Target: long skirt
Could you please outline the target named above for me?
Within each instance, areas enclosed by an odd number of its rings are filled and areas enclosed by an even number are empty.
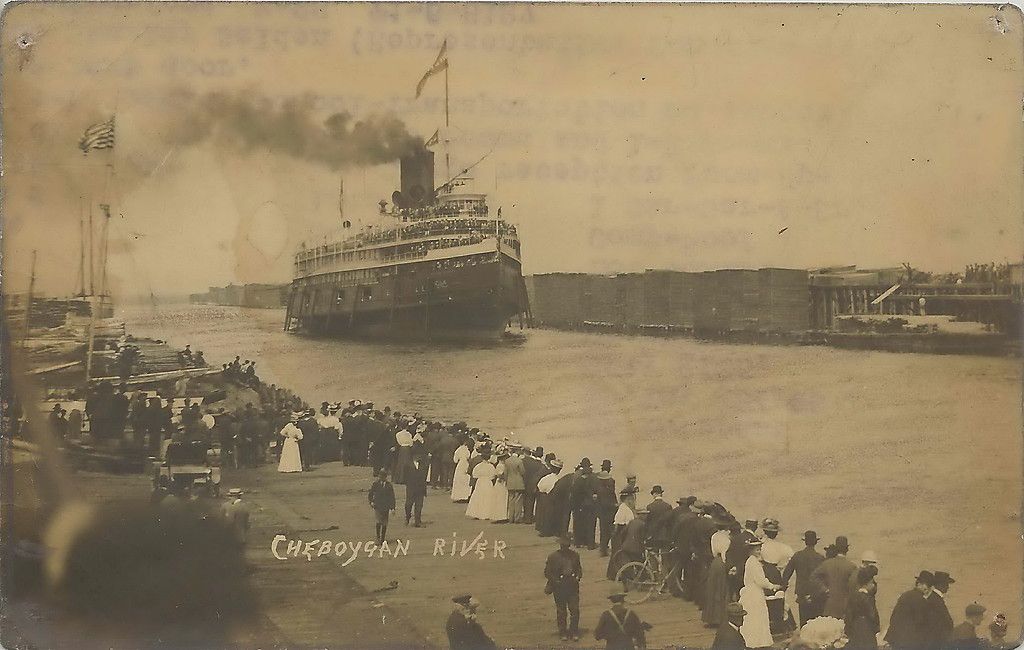
[[[747,613],[740,631],[748,648],[764,648],[772,646],[774,641],[770,630],[768,612],[764,592],[761,588],[750,586],[744,586],[739,592],[739,602]]]
[[[286,473],[291,472],[302,472],[302,464],[298,442],[293,438],[288,437],[284,441],[279,464],[278,471]]]
[[[538,492],[536,496],[536,501],[534,519],[534,524],[535,528],[542,536],[546,536],[545,529],[549,499],[549,494],[542,492]]]
[[[625,562],[624,555],[618,552],[621,548],[625,532],[626,527],[621,525],[614,527],[610,543],[609,556],[609,560],[606,572],[606,578],[609,580],[614,580],[618,571]]]
[[[524,491],[520,490],[510,490],[508,497],[508,513],[507,518],[510,523],[521,523],[524,519]]]
[[[494,487],[490,479],[478,480],[475,488],[471,496],[466,512],[467,517],[475,519],[487,520],[490,516],[494,496],[493,493]]]
[[[465,469],[468,466],[464,463],[460,463],[456,468],[453,480],[451,495],[451,500],[455,502],[467,502],[470,498],[472,491],[470,485],[470,476]]]
[[[727,575],[727,568],[720,556],[716,556],[709,567],[705,583],[705,591],[701,618],[703,623],[714,626],[718,626],[726,623],[726,606],[730,598],[730,593]]]
[[[504,483],[500,481],[493,485],[488,519],[497,522],[508,521],[509,505],[509,492]]]

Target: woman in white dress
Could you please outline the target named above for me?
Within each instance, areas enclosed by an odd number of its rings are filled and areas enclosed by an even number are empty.
[[[279,434],[283,437],[283,444],[279,464],[278,471],[285,473],[302,471],[302,465],[298,441],[303,438],[303,434],[293,421],[284,426]]]
[[[494,522],[508,522],[508,501],[509,493],[506,484],[506,468],[503,460],[508,457],[507,453],[503,452],[496,463],[495,468],[495,476],[490,508],[490,516],[487,518]]]
[[[744,585],[739,594],[739,602],[747,613],[740,630],[746,646],[750,648],[762,648],[771,647],[774,643],[770,628],[768,611],[765,596],[766,588],[775,591],[781,588],[766,578],[761,562],[761,540],[749,541],[750,554],[744,566]]]
[[[486,520],[490,517],[493,500],[493,482],[495,471],[495,467],[490,461],[485,459],[474,467],[472,477],[477,480],[466,511],[466,516],[475,519]]]
[[[470,498],[471,494],[469,467],[470,451],[465,441],[455,450],[453,457],[455,464],[452,486],[451,499],[454,502],[468,502]]]

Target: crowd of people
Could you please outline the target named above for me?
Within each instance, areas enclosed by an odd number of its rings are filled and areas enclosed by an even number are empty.
[[[324,402],[316,410],[290,391],[259,381],[252,362],[236,360],[224,366],[224,378],[255,391],[259,401],[234,410],[186,401],[179,414],[174,413],[169,402],[136,393],[124,411],[134,431],[147,444],[180,442],[204,448],[219,447],[221,460],[234,467],[254,467],[272,461],[282,473],[314,471],[320,463],[335,461],[371,469],[374,479],[367,498],[374,513],[376,541],[387,540],[390,514],[399,508],[394,486],[404,486],[405,525],[421,526],[428,488],[449,492],[444,500],[464,505],[466,518],[534,527],[538,535],[559,541],[544,566],[545,592],[554,598],[557,631],[564,640],[580,639],[580,552],[594,551],[607,558],[606,578],[613,589],[610,606],[601,614],[593,633],[610,648],[642,648],[648,625],[626,604],[621,567],[656,552],[679,575],[668,583],[676,596],[699,607],[703,624],[716,630],[715,649],[763,648],[784,643],[795,649],[821,647],[814,635],[830,629],[851,650],[889,646],[895,650],[1009,648],[1006,617],[999,612],[986,623],[987,609],[977,602],[968,606],[958,626],[944,599],[957,581],[945,570],[921,570],[886,619],[875,606],[880,559],[867,549],[854,562],[849,537],[839,536],[819,553],[819,535],[811,529],[803,534],[804,548],[796,551],[778,539],[782,525],[774,518],[737,519],[723,504],[689,495],[670,502],[659,484],[642,491],[636,475],[627,475],[625,485],[617,486],[611,459],[603,459],[597,470],[589,457],[569,464],[541,447],[528,447],[511,435],[498,440],[463,422],[446,423],[357,400],[345,404]],[[447,629],[453,648],[492,647],[475,616],[475,598],[460,594]],[[797,606],[791,611],[786,596],[791,587]],[[164,484],[157,489],[175,493],[175,486]]]
[[[900,598],[885,626],[875,604],[880,563],[874,552],[865,549],[856,562],[850,558],[850,539],[840,535],[819,554],[817,532],[804,532],[805,548],[796,551],[779,540],[780,523],[773,518],[737,520],[722,504],[687,496],[669,504],[660,485],[650,488],[650,501],[641,506],[637,477],[633,475],[617,490],[611,460],[603,459],[597,472],[588,457],[571,467],[541,447],[529,448],[510,436],[498,441],[461,421],[448,424],[352,400],[347,405],[323,403],[319,415],[311,409],[296,412],[280,434],[285,440],[279,470],[299,471],[331,457],[328,444],[337,441],[336,453],[345,464],[370,466],[375,478],[369,492],[378,543],[386,540],[389,515],[399,507],[394,485],[405,485],[405,523],[420,527],[427,486],[448,490],[451,501],[465,505],[467,518],[498,523],[533,525],[540,536],[558,538],[559,546],[545,565],[546,592],[555,599],[557,631],[566,640],[579,639],[581,563],[576,549],[596,551],[608,558],[606,578],[616,584],[620,568],[628,562],[643,561],[646,553],[660,552],[679,573],[677,596],[698,605],[705,626],[717,629],[715,648],[764,648],[787,640],[791,648],[818,647],[802,636],[832,625],[850,649],[877,648],[887,643],[893,650],[935,648],[1007,648],[1005,615],[997,614],[984,626],[985,607],[973,602],[955,627],[944,597],[955,581],[947,571],[921,571],[914,587]],[[626,595],[618,591],[595,631],[613,647],[642,647],[645,623],[622,603]],[[465,647],[460,630],[479,640],[479,629],[463,624],[475,609],[460,595],[456,608],[452,647]],[[785,595],[792,585],[797,607],[791,612]]]

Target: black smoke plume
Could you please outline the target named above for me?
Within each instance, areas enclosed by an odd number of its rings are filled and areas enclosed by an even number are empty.
[[[422,139],[409,133],[404,123],[395,116],[373,114],[357,120],[348,112],[335,113],[325,118],[317,116],[315,95],[301,95],[276,102],[252,92],[214,92],[202,95],[180,92],[173,97],[177,107],[169,135],[173,144],[191,145],[211,140],[244,152],[267,151],[285,154],[294,158],[324,165],[334,170],[355,165],[376,165],[396,160],[422,147]]]

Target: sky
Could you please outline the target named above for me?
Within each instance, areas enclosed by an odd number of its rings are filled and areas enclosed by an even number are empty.
[[[1014,6],[658,5],[223,4],[85,3],[7,5],[2,26],[3,279],[5,292],[23,291],[29,283],[31,251],[38,250],[36,291],[68,295],[80,285],[81,222],[92,212],[96,242],[103,240],[100,204],[110,204],[108,278],[114,295],[178,295],[232,282],[287,282],[296,248],[340,233],[339,184],[345,185],[344,216],[358,227],[380,223],[375,204],[399,186],[395,144],[446,132],[453,172],[472,164],[473,187],[520,229],[525,273],[822,266],[848,264],[874,268],[902,264],[943,273],[976,262],[1020,261],[1022,248],[1022,20]],[[76,146],[84,129],[116,115],[116,146],[84,155]],[[450,129],[444,130],[445,75],[431,77],[418,100],[414,89],[447,38]],[[438,148],[438,182],[445,170],[443,148]]]

